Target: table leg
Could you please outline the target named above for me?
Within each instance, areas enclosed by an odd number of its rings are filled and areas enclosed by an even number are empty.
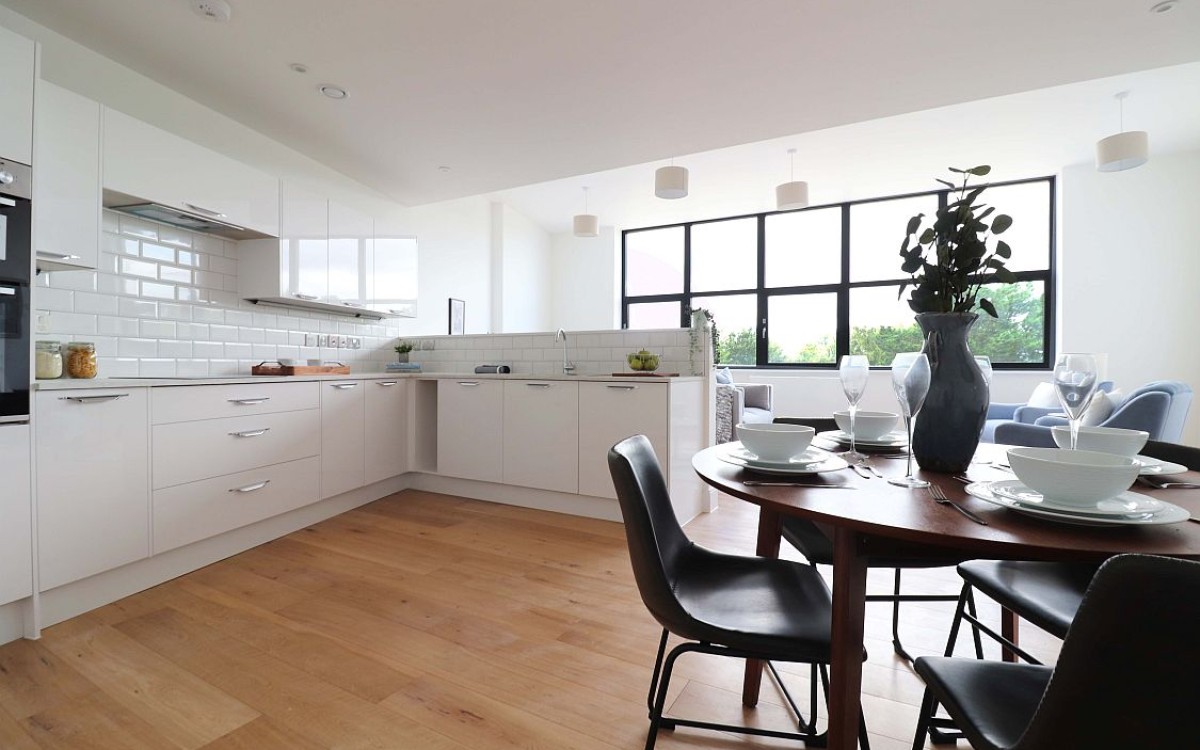
[[[1001,635],[1016,645],[1019,645],[1019,618],[1017,614],[1006,607],[1001,609]],[[1019,658],[1016,653],[1007,648],[1002,648],[1002,660],[1006,662],[1017,662]]]
[[[833,592],[831,675],[829,701],[829,750],[853,750],[858,747],[858,732],[861,709],[862,659],[863,648],[867,566],[866,557],[858,552],[858,536],[854,531],[838,526],[834,536]]]
[[[781,539],[781,516],[778,512],[764,507],[759,507],[759,522],[756,552],[759,557],[778,558]],[[757,706],[764,664],[759,660],[747,659],[743,687],[743,704],[747,707]]]

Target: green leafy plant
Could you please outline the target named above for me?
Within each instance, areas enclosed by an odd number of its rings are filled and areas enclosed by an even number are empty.
[[[398,354],[406,354],[414,350],[414,345],[400,340],[393,350]]]
[[[899,255],[904,259],[900,269],[911,276],[910,280],[901,285],[899,297],[912,285],[908,303],[914,312],[971,312],[977,305],[994,318],[998,315],[990,299],[979,297],[982,286],[992,283],[1013,283],[1018,279],[1004,264],[1012,255],[1007,242],[998,239],[989,250],[988,239],[1005,232],[1013,223],[1010,215],[995,213],[995,208],[978,201],[988,185],[969,186],[970,177],[984,177],[990,173],[991,167],[984,165],[966,169],[949,168],[951,172],[961,176],[961,186],[942,179],[936,180],[956,192],[946,206],[937,210],[932,225],[921,230],[925,214],[919,214],[909,219]]]
[[[687,310],[689,320],[695,312],[701,312],[710,324],[711,337],[713,353],[713,365],[721,364],[720,337],[712,312],[704,308],[689,308]],[[693,328],[690,334],[692,349],[698,349],[698,343],[696,340],[696,332]]]

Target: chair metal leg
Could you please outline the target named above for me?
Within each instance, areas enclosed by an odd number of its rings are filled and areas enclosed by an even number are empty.
[[[652,675],[652,679],[647,698],[647,708],[651,715],[653,714],[653,701],[662,666],[665,650],[669,634],[665,627],[662,632]]]
[[[919,714],[916,733],[912,750],[923,750],[926,738],[930,735],[931,725],[933,714],[936,709],[936,701],[931,691],[927,687],[924,692],[922,703]]]

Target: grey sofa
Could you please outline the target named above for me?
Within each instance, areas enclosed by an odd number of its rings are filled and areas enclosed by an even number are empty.
[[[740,423],[770,423],[774,420],[773,403],[773,388],[772,384],[752,383],[739,383],[735,384],[718,384],[716,395],[716,443],[722,443],[737,440],[736,425]]]

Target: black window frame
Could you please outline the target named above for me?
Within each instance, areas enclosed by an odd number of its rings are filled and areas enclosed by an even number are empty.
[[[853,200],[786,211],[770,211],[621,230],[621,328],[628,329],[630,304],[680,301],[681,311],[680,327],[689,327],[693,302],[709,297],[720,297],[753,293],[757,299],[756,346],[756,363],[752,365],[728,364],[734,369],[835,370],[840,357],[850,353],[850,294],[853,289],[875,287],[893,287],[908,280],[902,275],[884,280],[851,282],[850,278],[851,210],[852,206],[896,200],[936,196],[939,208],[945,207],[953,190],[941,189]],[[841,212],[841,279],[837,283],[780,287],[765,287],[766,221],[769,216],[824,210],[839,208]],[[768,309],[770,297],[822,293],[837,293],[837,320],[834,361],[830,363],[768,363],[769,325]],[[696,293],[691,292],[691,233],[694,226],[741,219],[757,219],[757,284],[756,288],[715,290]],[[683,227],[683,289],[679,293],[627,296],[627,249],[629,234],[675,228]],[[1053,175],[989,183],[990,188],[1045,182],[1048,188],[1048,261],[1046,269],[1014,272],[1017,281],[1043,282],[1043,359],[1039,362],[992,363],[999,370],[1048,370],[1055,357],[1055,304],[1057,220],[1057,178]],[[903,229],[897,227],[897,248]],[[899,273],[900,259],[897,252],[896,268]]]

